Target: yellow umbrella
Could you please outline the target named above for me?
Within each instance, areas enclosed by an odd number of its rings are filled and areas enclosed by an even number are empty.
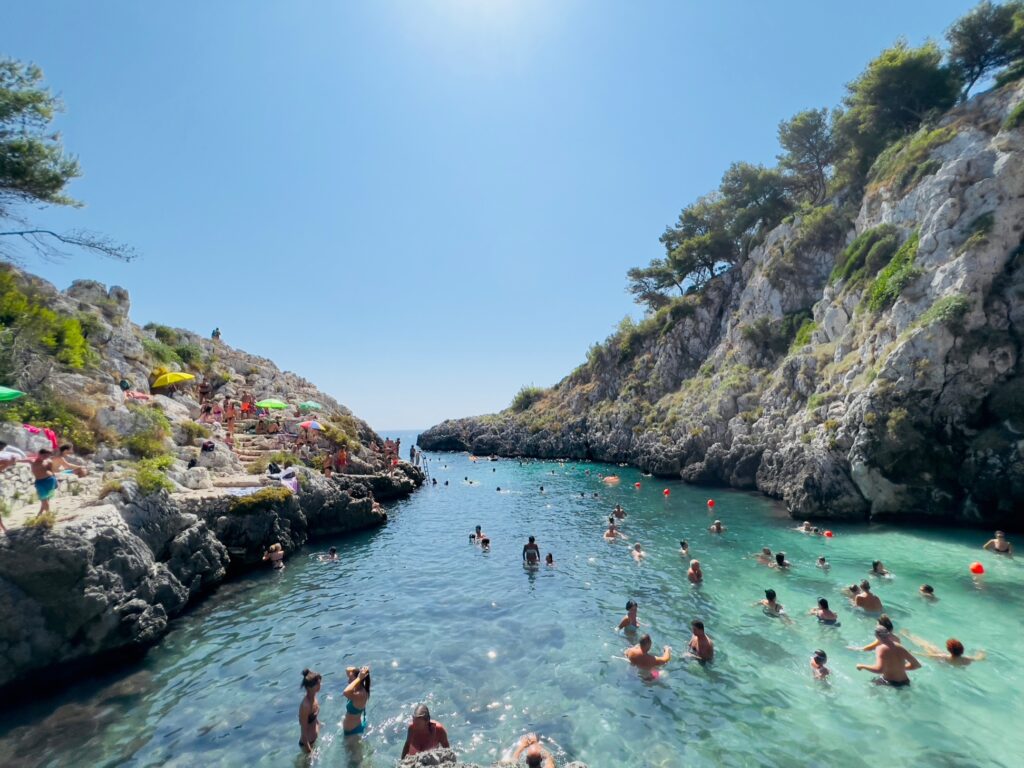
[[[160,388],[183,381],[195,379],[194,375],[181,372],[170,372],[160,376],[152,383],[151,388]]]

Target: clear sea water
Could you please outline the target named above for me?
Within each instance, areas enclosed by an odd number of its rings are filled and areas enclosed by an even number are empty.
[[[313,765],[391,768],[399,755],[412,706],[426,700],[465,759],[487,763],[502,756],[523,732],[538,731],[561,760],[580,759],[597,768],[615,765],[658,766],[780,765],[1015,766],[1024,758],[1022,558],[1014,562],[979,550],[988,532],[835,525],[833,540],[801,535],[776,504],[757,496],[643,478],[636,470],[594,464],[471,460],[465,455],[431,455],[430,471],[440,482],[393,506],[387,527],[345,539],[321,542],[291,557],[284,572],[260,572],[225,585],[189,614],[140,663],[51,697],[28,687],[18,710],[0,716],[0,763],[6,766],[300,766],[308,763],[297,750],[300,671],[307,666],[323,672],[320,742]],[[877,557],[896,575],[874,584],[895,624],[940,645],[951,635],[989,658],[964,670],[925,660],[909,689],[879,688],[853,666],[874,656],[845,649],[871,640],[874,620],[854,614],[838,590],[865,575]],[[629,640],[614,630],[628,598],[639,601],[640,618],[658,648],[669,643],[679,655],[655,682],[643,680],[622,658]],[[345,665],[365,665],[374,669],[368,733],[360,751],[349,748],[341,737]],[[702,617],[718,648],[714,663],[706,667],[682,658],[693,617]],[[650,553],[642,566],[632,561],[625,542],[608,544],[601,538],[607,514],[617,502],[629,512],[622,530]],[[529,572],[521,566],[521,547],[529,533],[556,559],[556,567]],[[754,604],[770,586],[793,617],[792,625],[764,616]],[[682,537],[705,568],[705,585],[692,588],[677,550]],[[787,574],[760,566],[750,555],[764,546],[785,551],[794,568]],[[812,681],[807,661],[815,647],[828,651],[833,677],[828,684]],[[806,614],[821,595],[840,613],[841,627],[823,627]],[[489,554],[468,543],[468,535],[478,523],[494,542]],[[335,544],[342,562],[321,562],[314,556]],[[940,599],[929,605],[916,592],[927,580]],[[706,532],[714,516],[729,528],[720,538]],[[977,559],[989,572],[976,582],[967,569]],[[597,473],[617,472],[620,485],[606,486]],[[821,553],[833,564],[828,573],[813,567]]]

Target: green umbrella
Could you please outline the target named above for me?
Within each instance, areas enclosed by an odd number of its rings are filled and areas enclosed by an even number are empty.
[[[0,402],[11,401],[22,397],[25,393],[18,390],[2,386],[0,386]]]
[[[280,400],[271,398],[260,401],[256,403],[257,407],[269,409],[286,409],[290,406]]]
[[[306,401],[299,404],[299,409],[304,411],[313,410],[320,410],[324,407],[321,404],[315,401]]]

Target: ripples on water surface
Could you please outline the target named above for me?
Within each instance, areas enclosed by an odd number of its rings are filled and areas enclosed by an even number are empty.
[[[755,496],[715,490],[716,514],[729,528],[722,538],[708,535],[707,491],[598,465],[470,461],[466,456],[438,455],[429,464],[441,484],[396,505],[386,528],[338,541],[323,541],[291,558],[282,573],[262,572],[227,585],[185,617],[143,662],[102,684],[83,685],[0,723],[0,762],[5,765],[274,766],[306,764],[297,751],[300,671],[307,666],[323,672],[320,744],[314,765],[391,768],[399,755],[411,706],[426,699],[465,759],[485,762],[499,758],[521,733],[533,729],[552,740],[557,755],[603,766],[822,765],[1020,765],[1024,753],[1020,590],[1024,564],[981,553],[982,533],[837,525],[832,541],[800,535],[774,504]],[[989,659],[964,670],[926,661],[909,690],[879,689],[853,667],[874,657],[844,649],[870,640],[874,621],[853,614],[838,589],[863,577],[876,557],[896,574],[875,587],[896,624],[941,645],[953,634]],[[657,682],[644,682],[621,659],[628,641],[612,629],[633,597],[658,650],[667,642],[679,653],[686,647],[689,619],[702,616],[718,648],[713,666],[674,659]],[[375,670],[363,756],[352,756],[340,737],[345,666],[367,664]],[[608,512],[617,501],[630,513],[622,530],[650,552],[644,565],[633,563],[625,542],[606,544],[601,535]],[[521,567],[521,546],[531,532],[558,565],[532,574]],[[771,586],[796,621],[791,626],[767,617],[752,605]],[[705,586],[691,589],[677,545],[685,537],[705,568]],[[795,568],[787,575],[758,565],[749,555],[763,546],[784,550]],[[827,629],[805,615],[820,594],[829,598],[843,624]],[[807,660],[817,646],[828,651],[834,680],[825,685],[812,681]],[[494,543],[490,554],[466,543],[474,524],[481,524]],[[971,581],[966,566],[978,558],[989,570],[980,586]],[[324,564],[312,556],[336,543],[344,561]],[[940,601],[928,605],[916,593],[925,580],[935,586]],[[620,473],[621,485],[608,488],[596,477],[599,471]],[[833,563],[827,574],[813,567],[819,553]]]

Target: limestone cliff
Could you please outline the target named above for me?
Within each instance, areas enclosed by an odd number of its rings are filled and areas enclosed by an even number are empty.
[[[570,457],[630,463],[661,476],[761,491],[784,501],[794,517],[884,518],[917,516],[969,523],[1019,524],[1024,507],[1024,376],[1020,364],[1024,323],[1024,131],[1012,116],[1024,93],[1019,83],[976,97],[878,158],[861,200],[833,200],[854,214],[833,232],[818,217],[795,215],[771,231],[743,262],[696,292],[592,349],[587,362],[551,389],[499,414],[440,423],[419,437],[424,448],[543,457]]]

